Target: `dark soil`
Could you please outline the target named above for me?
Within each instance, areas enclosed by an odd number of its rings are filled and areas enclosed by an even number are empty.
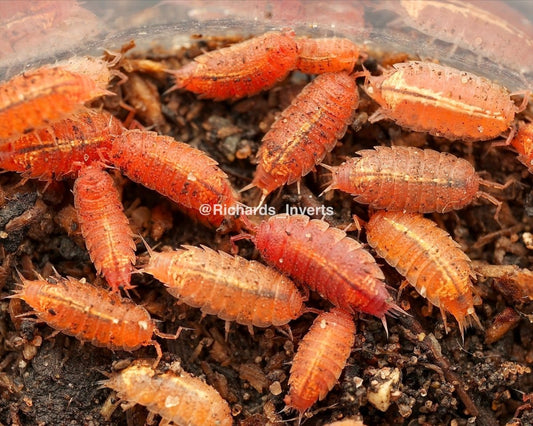
[[[358,115],[337,148],[324,161],[329,164],[340,164],[345,156],[376,145],[410,145],[453,153],[472,162],[485,179],[502,183],[515,180],[505,191],[486,189],[503,203],[498,225],[494,218],[495,207],[480,199],[461,211],[440,215],[427,215],[450,233],[472,259],[479,274],[475,287],[480,299],[476,310],[485,330],[468,328],[463,342],[455,320],[448,315],[449,333],[445,332],[441,314],[408,285],[397,301],[412,317],[388,318],[389,337],[378,318],[362,315],[358,318],[356,343],[337,386],[305,415],[305,423],[319,425],[358,415],[366,424],[533,425],[533,377],[530,367],[533,360],[532,274],[528,272],[533,256],[529,232],[533,232],[533,178],[509,147],[491,147],[491,142],[465,144],[404,131],[387,120],[371,125],[366,119],[376,107],[363,93]],[[145,408],[137,406],[124,413],[112,392],[99,384],[108,372],[128,364],[123,361],[156,356],[151,346],[132,353],[100,349],[61,334],[52,336],[53,330],[26,317],[16,317],[29,309],[16,299],[3,299],[0,304],[0,423],[18,425],[141,425],[151,421]],[[291,359],[316,315],[308,313],[290,323],[293,339],[277,328],[255,329],[252,336],[246,327],[232,324],[228,340],[224,339],[224,322],[211,316],[202,319],[199,310],[176,304],[160,284],[144,274],[134,274],[131,298],[148,309],[163,332],[174,333],[180,325],[186,328],[177,341],[158,339],[164,351],[161,367],[178,360],[187,372],[206,379],[230,404],[236,424],[251,426],[293,421],[298,415],[283,411]],[[126,121],[128,112],[120,101],[135,108],[135,121],[203,150],[218,161],[237,190],[250,183],[255,169],[254,158],[262,138],[274,120],[311,77],[295,74],[266,93],[235,102],[213,102],[179,91],[163,94],[173,83],[168,75],[133,60],[142,56],[131,55],[120,62],[121,71],[129,75],[128,82],[110,87],[117,95],[96,103]],[[5,174],[0,177],[4,194],[0,217],[1,258],[0,285],[4,297],[12,293],[18,281],[15,267],[27,278],[53,275],[54,271],[106,286],[96,274],[87,254],[72,209],[72,182],[52,182],[49,186],[31,181],[19,187],[20,176]],[[124,206],[136,234],[141,234],[151,246],[204,245],[230,253],[230,238],[193,222],[164,198],[112,172],[122,188]],[[285,206],[332,205],[336,214],[325,219],[342,229],[351,223],[352,213],[367,221],[368,209],[337,191],[318,197],[328,179],[326,170],[320,167],[303,179],[299,196],[295,184],[271,195],[266,203],[283,213]],[[200,39],[190,49],[173,52],[154,50],[141,55],[175,69],[203,51],[226,45],[230,40]],[[381,412],[368,399],[369,393],[384,386],[389,374],[399,370],[401,379],[392,385],[389,408]],[[380,260],[392,293],[398,288],[403,278]],[[250,241],[239,241],[239,254],[249,259],[259,258]],[[152,215],[155,209],[171,217],[174,225],[159,237],[166,222]],[[329,309],[329,304],[312,293],[308,305],[318,309]],[[256,206],[259,196],[255,191],[243,193],[243,203]],[[378,61],[392,59],[369,57],[364,66],[376,73]],[[138,266],[146,260],[145,247],[138,241]],[[16,217],[21,223],[7,226]]]

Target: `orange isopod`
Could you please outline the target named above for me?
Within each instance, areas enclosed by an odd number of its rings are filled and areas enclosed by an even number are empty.
[[[475,141],[494,139],[510,127],[516,113],[525,108],[526,96],[523,105],[519,108],[515,105],[506,89],[486,79],[467,72],[429,62],[413,61],[395,64],[394,68],[377,77],[373,77],[366,73],[365,90],[370,97],[380,104],[380,108],[369,119],[372,123],[385,118],[394,120],[398,125],[416,131],[425,132],[452,140]]]
[[[0,145],[0,169],[22,173],[24,177],[45,180],[59,180],[76,176],[79,168],[96,160],[105,159],[114,138],[121,133],[124,129],[120,121],[107,112],[103,111],[84,110],[65,119],[54,123],[46,128],[40,129],[6,143]]]
[[[376,250],[377,254],[404,276],[411,285],[434,305],[440,308],[446,329],[446,320],[445,311],[450,312],[457,320],[461,334],[464,335],[464,329],[470,325],[472,319],[481,327],[473,306],[472,285],[470,278],[475,276],[470,260],[448,233],[440,228],[432,221],[418,214],[410,213],[378,211],[370,219],[366,227],[368,244]]]
[[[350,40],[345,38],[313,38],[301,37],[296,39],[298,48],[298,59],[296,67],[299,71],[310,74],[319,74],[331,72],[352,71],[359,56],[359,47]]]
[[[102,169],[102,164],[95,164],[81,169],[73,188],[75,206],[82,234],[92,261],[98,273],[103,274],[113,291],[117,291],[121,288],[126,290],[131,289],[130,280],[136,258],[135,253],[136,246],[128,219],[124,213],[119,194],[110,175]]]
[[[256,247],[266,261],[277,269],[293,278],[299,283],[318,293],[335,305],[348,311],[358,311],[370,314],[380,318],[386,328],[385,314],[404,312],[395,305],[383,282],[384,276],[372,255],[357,241],[346,236],[346,233],[339,229],[330,227],[324,220],[310,220],[308,216],[278,214],[259,224],[252,239]]]
[[[188,305],[202,309],[203,314],[213,314],[226,321],[232,321],[249,326],[267,327],[273,325],[278,326],[286,324],[301,315],[303,308],[303,298],[292,281],[276,271],[255,261],[250,261],[238,256],[233,256],[204,247],[185,246],[185,249],[159,253],[152,252],[149,263],[142,270],[152,275],[167,286],[168,292]]]
[[[344,72],[339,73],[330,73],[319,75],[312,83],[308,84],[294,100],[289,107],[284,110],[263,139],[262,145],[258,153],[258,163],[253,182],[241,191],[256,187],[263,191],[263,199],[278,187],[295,182],[308,173],[334,148],[338,140],[344,135],[358,105],[359,99],[355,79]]]
[[[44,67],[28,71],[0,84],[0,142],[45,126],[56,120],[60,119],[79,108],[83,103],[100,96],[112,93],[99,86],[96,81],[89,76],[69,71],[61,67]]]
[[[148,312],[141,306],[134,304],[131,300],[122,298],[116,293],[111,293],[102,288],[98,288],[70,277],[66,278],[58,278],[57,284],[52,284],[42,279],[31,281],[21,277],[22,287],[10,297],[22,299],[35,310],[35,315],[54,329],[83,341],[87,341],[96,346],[117,350],[133,351],[142,346],[153,345],[156,349],[158,356],[156,363],[161,359],[162,353],[159,343],[151,339],[153,334],[158,332]]]
[[[358,203],[367,204],[376,209],[381,209],[423,213],[436,212],[443,213],[456,209],[460,209],[471,203],[475,197],[484,197],[496,204],[500,203],[490,195],[478,189],[481,182],[495,187],[499,184],[487,183],[477,175],[472,165],[467,161],[448,153],[442,153],[432,150],[398,146],[389,147],[377,146],[372,150],[364,150],[357,152],[359,157],[349,159],[338,167],[326,167],[332,171],[332,181],[326,190],[339,189],[355,196]]]
[[[125,132],[113,142],[111,153],[111,162],[132,180],[158,192],[180,205],[187,213],[203,223],[216,227],[220,226],[226,218],[231,222],[232,218],[228,211],[235,208],[237,203],[236,197],[226,174],[217,166],[217,162],[201,151],[167,136],[161,136],[154,132],[135,130],[130,130]]]
[[[177,82],[170,90],[181,88],[199,94],[201,98],[208,98],[216,100],[236,99],[256,94],[271,87],[277,82],[285,78],[289,72],[295,69],[298,53],[297,46],[292,30],[282,33],[270,32],[229,47],[206,53],[197,57],[190,63],[177,70],[171,71]]]
[[[120,372],[111,374],[108,380],[103,380],[102,384],[116,391],[119,398],[145,406],[153,413],[160,415],[163,419],[162,424],[168,424],[198,426],[210,425],[229,426],[233,424],[231,412],[227,403],[216,390],[201,380],[183,371],[176,373],[171,370],[164,373],[156,371],[145,360],[138,360]]]
[[[322,400],[336,383],[346,363],[355,340],[356,327],[352,315],[336,307],[329,312],[324,312],[317,317],[310,329],[300,343],[292,364],[289,381],[290,390],[284,401],[288,406],[300,412],[300,416],[318,400]]]
[[[533,173],[533,123],[522,122],[519,127],[518,131],[511,141],[511,145],[516,149],[519,155],[518,159],[526,166],[531,173]]]

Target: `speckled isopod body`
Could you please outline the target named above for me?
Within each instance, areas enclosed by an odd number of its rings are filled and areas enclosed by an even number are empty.
[[[355,340],[356,327],[352,316],[341,309],[336,308],[328,312],[324,312],[317,317],[310,329],[300,343],[292,364],[289,381],[290,390],[284,401],[288,406],[302,413],[308,409],[318,400],[322,400],[336,383],[345,366]]]
[[[298,47],[298,59],[296,67],[299,71],[310,74],[318,74],[339,72],[344,71],[351,73],[359,56],[359,48],[351,40],[344,38],[313,38],[301,37],[296,39]]]
[[[252,183],[246,189],[257,186],[263,193],[264,197],[280,186],[295,182],[308,173],[334,148],[338,140],[344,135],[358,105],[359,98],[355,80],[345,72],[321,74],[305,88],[282,113],[264,137],[258,156],[257,169]]]
[[[533,40],[526,32],[519,28],[522,23],[511,18],[509,8],[512,12],[512,4],[508,2],[492,2],[480,1],[476,3],[471,1],[451,0],[442,1],[436,0],[419,1],[415,0],[401,0],[388,2],[392,10],[402,16],[407,24],[428,35],[432,38],[452,43],[457,47],[469,50],[484,58],[489,58],[497,63],[525,73],[532,70],[533,62]]]
[[[330,228],[326,221],[318,220],[310,220],[308,216],[296,215],[292,216],[282,214],[271,217],[258,226],[253,241],[262,256],[268,263],[297,281],[315,291],[334,304],[350,312],[359,311],[375,315],[383,320],[386,313],[396,308],[383,282],[384,276],[373,257],[355,240],[346,236],[346,233],[336,228]]]
[[[92,261],[98,273],[103,275],[114,292],[122,288],[127,290],[133,287],[130,284],[131,273],[136,259],[135,254],[136,247],[128,219],[124,213],[119,194],[110,175],[102,169],[102,164],[95,164],[81,169],[73,188],[74,202],[82,234]]]
[[[115,140],[110,152],[111,162],[116,166],[130,179],[158,192],[167,197],[185,209],[187,213],[203,223],[216,227],[220,226],[226,217],[226,208],[235,207],[237,201],[233,190],[226,174],[217,166],[217,162],[201,151],[167,136],[161,136],[154,132],[135,130],[128,130]],[[210,207],[208,212],[200,210],[204,204]]]
[[[195,58],[192,62],[177,70],[171,71],[177,82],[171,89],[181,88],[199,94],[201,98],[208,98],[216,100],[235,99],[253,95],[271,87],[277,82],[285,78],[289,72],[295,69],[298,53],[296,42],[292,30],[283,33],[271,32],[225,48],[203,54]]]
[[[433,304],[441,309],[446,324],[445,311],[450,312],[457,320],[462,335],[472,319],[479,324],[473,305],[472,286],[470,278],[474,276],[470,260],[448,233],[440,228],[432,221],[418,214],[410,213],[379,211],[372,216],[367,225],[367,238],[369,245],[375,249],[378,255],[405,277],[410,284],[414,286],[419,293]]]
[[[122,133],[124,129],[121,123],[109,113],[104,111],[98,112],[90,110],[84,110],[65,119],[54,123],[48,127],[40,129],[6,143],[0,145],[0,169],[22,173],[24,177],[46,180],[57,180],[75,177],[79,168],[96,160],[105,159],[114,138]]]
[[[249,261],[241,257],[215,251],[206,247],[188,247],[170,252],[152,253],[148,264],[142,271],[149,273],[166,285],[169,293],[189,305],[201,309],[203,313],[216,315],[222,319],[250,326],[267,327],[271,325],[283,325],[301,315],[303,308],[303,298],[292,281],[276,271],[255,261]]]
[[[69,113],[73,112],[84,103],[92,99],[109,93],[105,88],[100,86],[89,76],[72,72],[60,67],[45,67],[25,72],[0,85],[0,142],[48,125],[55,120],[62,118]]]
[[[426,132],[452,140],[477,141],[493,139],[509,128],[518,109],[506,89],[482,77],[453,68],[427,62],[411,62],[394,64],[394,68],[377,77],[367,76],[365,90],[381,107],[370,119],[371,123],[386,118],[391,119],[401,126],[415,131]]]
[[[387,147],[377,146],[372,150],[363,150],[356,153],[360,156],[348,160],[339,166],[332,168],[332,180],[327,190],[338,189],[354,195],[357,202],[367,204],[376,209],[381,209],[423,213],[436,212],[443,213],[455,209],[460,209],[469,204],[478,194],[480,179],[472,165],[467,161],[448,153],[441,153],[433,150],[399,146]]]
[[[533,174],[533,123],[522,122],[519,127],[518,131],[511,141],[511,145],[516,149],[519,155],[518,157],[519,161],[523,163],[528,169]]]
[[[102,288],[98,288],[70,277],[58,279],[57,284],[52,284],[42,279],[33,281],[23,279],[21,288],[12,296],[23,300],[34,309],[36,315],[50,326],[63,333],[99,347],[106,347],[113,350],[120,350],[133,351],[142,346],[151,345],[155,346],[160,359],[161,351],[158,343],[152,340],[153,333],[156,331],[155,324],[146,310],[127,299],[123,299],[116,293],[111,293]]]
[[[155,370],[145,362],[139,360],[120,372],[111,374],[108,380],[102,382],[105,386],[115,390],[121,399],[146,406],[148,410],[162,417],[165,425],[171,423],[180,426],[202,426],[206,425],[231,426],[233,422],[230,409],[227,403],[216,390],[201,380],[183,371],[176,373],[169,371],[162,373]]]

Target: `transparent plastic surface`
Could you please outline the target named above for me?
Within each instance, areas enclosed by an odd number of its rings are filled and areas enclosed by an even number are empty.
[[[246,36],[276,29],[293,28],[298,35],[347,37],[377,52],[403,52],[425,59],[431,58],[444,64],[482,75],[499,82],[512,90],[523,90],[533,85],[533,3],[525,1],[472,0],[468,2],[460,0],[422,0],[344,1],[264,0],[248,1],[212,0],[190,1],[169,0],[160,2],[133,0],[102,1],[46,0],[38,2],[25,0],[0,2],[0,20],[5,31],[0,46],[0,78],[6,79],[24,70],[76,55],[102,55],[103,49],[118,50],[123,43],[134,39],[140,51],[152,45],[175,46],[187,44],[191,35],[239,35]]]

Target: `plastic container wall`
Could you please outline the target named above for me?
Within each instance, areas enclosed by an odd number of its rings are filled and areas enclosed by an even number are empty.
[[[242,1],[209,0],[193,1],[103,1],[77,2],[73,0],[46,0],[38,2],[25,0],[0,3],[0,20],[5,31],[0,46],[0,78],[6,79],[24,70],[75,55],[101,55],[103,49],[118,50],[122,44],[134,38],[140,51],[151,45],[176,46],[188,43],[191,35],[252,35],[274,29],[293,28],[298,34],[319,37],[336,36],[347,37],[375,51],[396,51],[438,60],[444,64],[485,76],[502,84],[512,90],[522,90],[532,86],[533,76],[533,12],[531,3],[521,1],[441,0],[423,0],[343,1],[265,0],[247,1],[245,8]]]

